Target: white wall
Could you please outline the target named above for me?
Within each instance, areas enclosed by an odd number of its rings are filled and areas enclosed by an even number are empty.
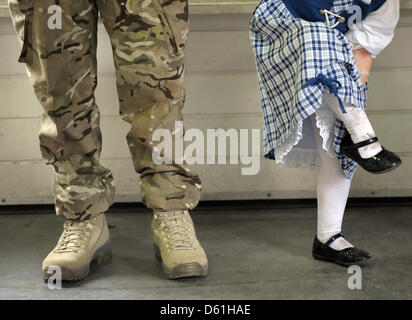
[[[249,15],[192,15],[191,20],[191,35],[187,50],[187,62],[186,85],[188,96],[185,112],[186,127],[209,128],[261,128],[261,115],[254,61],[248,38],[248,25]],[[34,96],[23,66],[17,63],[19,45],[9,18],[2,18],[0,25],[0,204],[52,203],[52,173],[41,161],[37,135],[40,123],[41,107]],[[368,113],[382,142],[403,157],[404,165],[393,173],[382,175],[371,175],[359,170],[353,184],[352,197],[373,196],[412,196],[412,134],[412,12],[404,11],[394,43],[376,60],[370,83]],[[240,176],[240,166],[228,165],[215,165],[193,166],[204,182],[203,200],[228,199],[301,198],[311,198],[315,196],[316,172],[303,169],[281,169],[271,161],[262,158],[260,175],[254,176]],[[97,92],[97,100],[102,113],[103,146],[102,163],[113,171],[117,188],[117,201],[138,201],[138,179],[133,169],[125,139],[128,127],[118,116],[118,109],[110,46],[105,32],[100,27],[99,60],[100,77]]]

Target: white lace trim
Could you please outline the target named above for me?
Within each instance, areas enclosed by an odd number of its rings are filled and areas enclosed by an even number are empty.
[[[275,149],[275,155],[276,163],[280,164],[281,165],[285,165],[285,162],[284,157],[289,154],[292,150],[299,142],[303,137],[303,121],[300,121],[295,127],[287,138],[282,145]]]
[[[335,154],[333,144],[334,138],[334,134],[336,119],[335,113],[324,105],[320,105],[322,106],[315,112],[316,118],[316,125],[318,129],[323,142],[322,147],[330,156],[334,158]]]
[[[349,41],[349,39],[347,39],[349,43],[351,45],[351,49],[354,50],[360,49],[364,49],[364,47],[358,43],[352,42]],[[371,54],[371,56],[374,60],[377,56],[376,54]]]
[[[293,168],[314,168],[318,169],[320,166],[320,158],[316,146],[312,149],[296,147],[303,137],[303,121],[300,121],[282,145],[275,150],[275,155],[276,163],[282,167]],[[335,156],[333,145],[335,123],[336,119],[334,112],[322,104],[321,107],[315,112],[316,120],[316,125],[319,129],[320,135],[322,139],[322,147],[333,159]]]

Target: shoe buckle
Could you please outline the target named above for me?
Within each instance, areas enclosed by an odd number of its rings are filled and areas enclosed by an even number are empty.
[[[327,27],[332,29],[336,27],[341,23],[342,23],[346,21],[345,17],[339,15],[335,13],[325,9],[321,9],[319,12],[323,15],[325,16],[326,24]],[[335,24],[332,25],[331,23],[330,16],[334,17],[337,19]]]

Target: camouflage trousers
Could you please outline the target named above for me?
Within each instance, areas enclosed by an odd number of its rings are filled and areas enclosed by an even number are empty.
[[[199,201],[201,186],[200,178],[184,165],[172,164],[155,164],[152,159],[152,152],[157,142],[152,141],[152,132],[161,127],[173,131],[175,122],[183,119],[182,112],[185,97],[183,85],[184,75],[184,50],[188,34],[188,4],[186,0],[8,0],[14,24],[22,44],[22,51],[18,62],[25,63],[36,95],[44,110],[41,128],[39,133],[41,154],[46,164],[52,168],[55,174],[54,188],[56,213],[70,219],[86,220],[106,211],[113,202],[115,190],[111,171],[99,163],[102,146],[99,112],[94,94],[97,83],[97,67],[96,54],[98,14],[100,14],[112,44],[121,117],[132,126],[126,137],[135,168],[140,175],[141,199],[149,208],[162,210],[193,209]],[[57,19],[60,11],[61,24]]]

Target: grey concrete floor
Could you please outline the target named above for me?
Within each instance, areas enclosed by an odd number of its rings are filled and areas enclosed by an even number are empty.
[[[203,279],[190,279],[171,281],[163,278],[160,266],[154,256],[150,230],[150,212],[108,214],[108,221],[111,228],[114,256],[112,261],[95,269],[87,280],[76,283],[63,283],[63,290],[50,290],[42,280],[40,268],[42,260],[54,245],[61,231],[63,220],[51,214],[0,215],[0,299],[309,299],[412,299],[412,213],[409,207],[360,207],[347,209],[344,229],[348,240],[374,254],[374,261],[362,268],[363,290],[350,290],[347,285],[349,275],[346,268],[313,260],[311,256],[311,249],[316,223],[316,208],[293,209],[235,210],[228,208],[213,210],[198,209],[193,214],[199,236],[209,256],[210,275]]]

